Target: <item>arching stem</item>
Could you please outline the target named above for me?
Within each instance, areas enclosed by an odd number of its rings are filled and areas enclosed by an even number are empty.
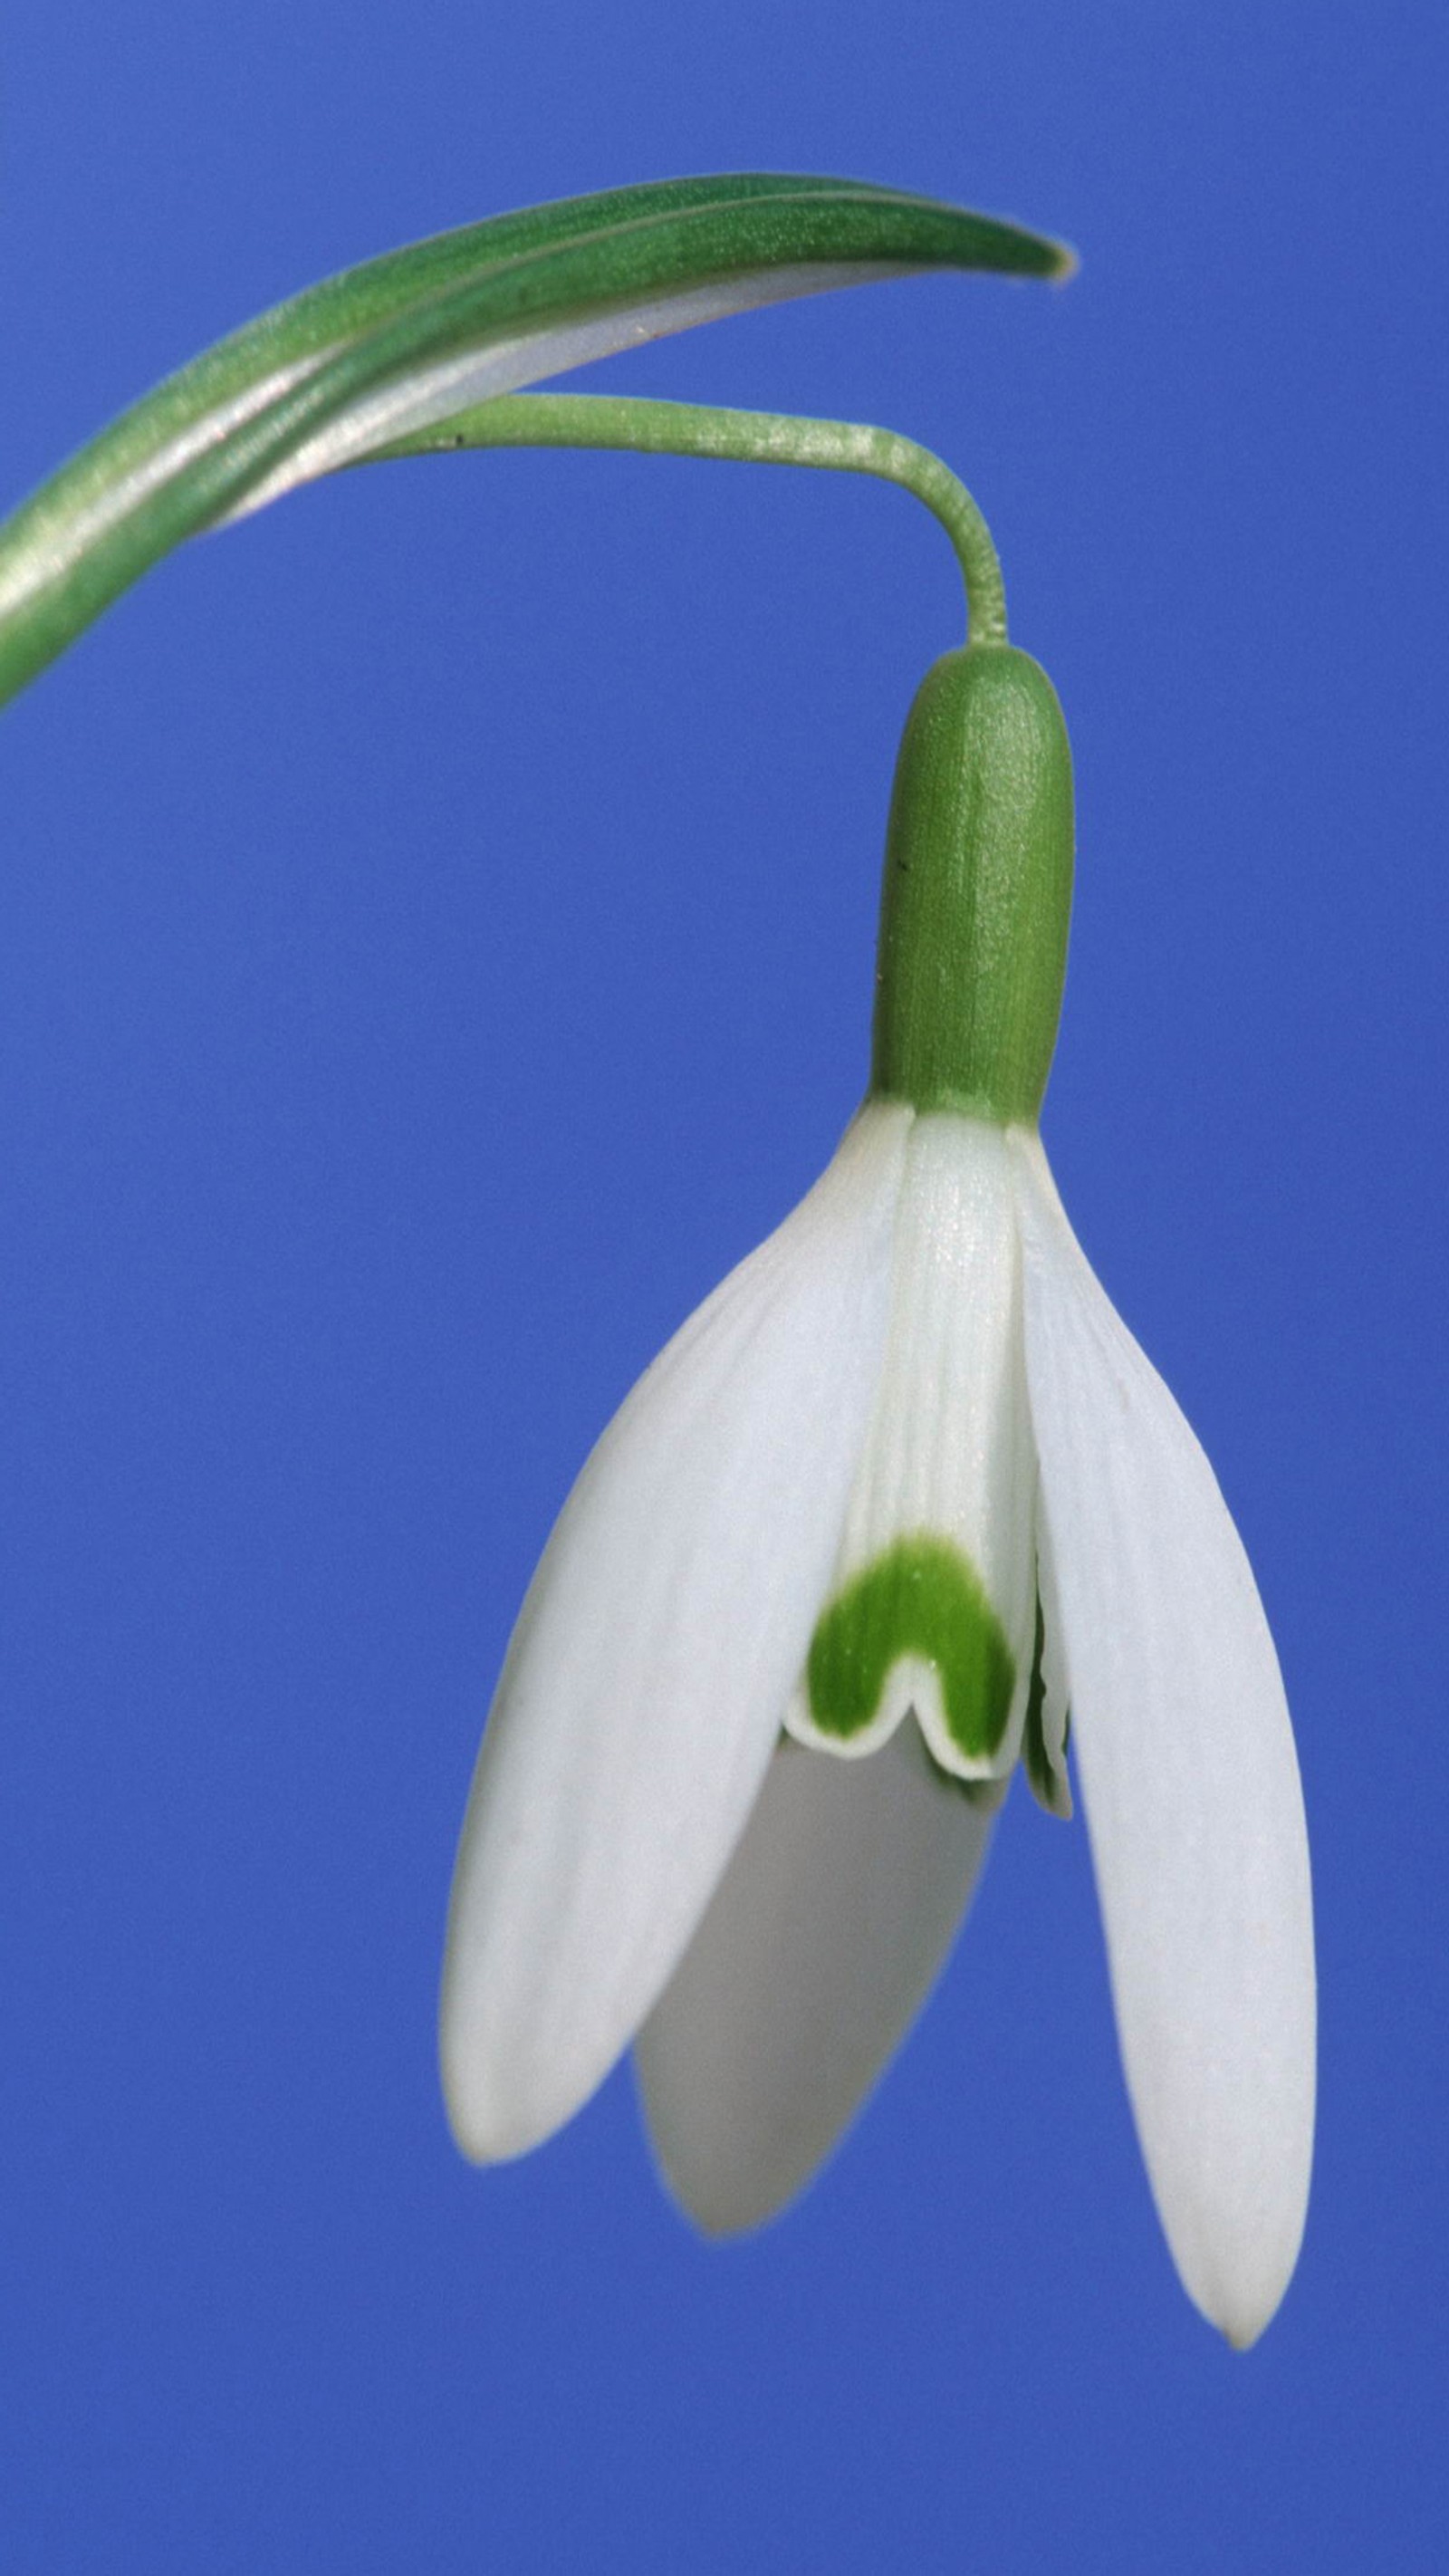
[[[527,393],[499,397],[370,451],[360,463],[499,446],[548,445],[626,450],[867,474],[900,485],[923,502],[949,534],[963,575],[971,644],[1003,644],[1007,635],[1005,596],[999,561],[983,516],[966,488],[933,453],[897,434],[875,427],[828,420],[625,397]]]

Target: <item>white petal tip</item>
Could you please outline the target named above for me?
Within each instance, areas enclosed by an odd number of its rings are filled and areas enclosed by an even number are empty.
[[[525,2154],[551,2133],[557,2122],[543,2124],[521,2118],[515,2110],[506,2112],[495,2102],[480,2096],[477,2086],[450,2075],[445,2062],[442,2087],[448,2126],[459,2153],[468,2163],[480,2167],[511,2161]]]
[[[466,2012],[461,1971],[445,1968],[443,2011],[440,2018],[439,2073],[445,2111],[454,2142],[463,2159],[480,2168],[515,2161],[558,2133],[581,2109],[608,2072],[608,2060],[573,2049],[540,2058],[539,2049],[496,2027],[499,2015],[487,2013],[488,1998],[474,1995]]]
[[[1200,2286],[1184,2273],[1185,2285],[1208,2322],[1217,2328],[1232,2351],[1245,2352],[1255,2345],[1272,2322],[1288,2290],[1297,2261],[1302,2229],[1301,2213],[1284,2243],[1252,2249],[1248,2260],[1240,2253],[1232,2272],[1224,2265],[1210,2287]]]
[[[1257,2342],[1275,2316],[1291,2282],[1300,2251],[1306,2215],[1311,2161],[1313,2104],[1311,2073],[1291,2120],[1281,2128],[1262,2131],[1247,2145],[1239,2139],[1237,2187],[1215,2199],[1204,2191],[1204,2174],[1185,2159],[1153,2180],[1159,2211],[1182,2282],[1199,2311],[1235,2351],[1245,2351]],[[1205,2137],[1214,2129],[1212,2103],[1204,2102],[1199,2126]],[[1219,2126],[1216,2147],[1221,2160],[1229,2144]]]
[[[694,2235],[709,2246],[722,2247],[745,2240],[793,2208],[815,2178],[812,2172],[784,2197],[747,2198],[731,2192],[727,2178],[723,2189],[701,2188],[697,2176],[688,2188],[667,2166],[655,2148],[655,2173],[672,2207]]]
[[[1209,2317],[1232,2352],[1239,2354],[1248,2352],[1259,2340],[1276,2315],[1287,2286],[1286,2282],[1274,2288],[1268,2297],[1249,2306],[1243,2305],[1234,2311]]]

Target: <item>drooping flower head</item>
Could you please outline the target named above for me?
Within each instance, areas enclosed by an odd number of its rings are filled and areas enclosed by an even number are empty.
[[[523,2153],[575,2112],[633,2039],[658,2160],[677,2199],[713,2234],[753,2227],[797,2192],[829,2151],[922,2003],[969,1904],[998,1806],[1019,1761],[1045,1807],[1069,1815],[1069,1741],[1091,1835],[1126,2075],[1157,2206],[1188,2293],[1236,2344],[1253,2341],[1282,2296],[1302,2236],[1314,2105],[1314,1990],[1307,1848],[1292,1736],[1272,1642],[1240,1542],[1194,1435],[1095,1280],[1061,1209],[1036,1130],[1064,981],[1072,864],[1071,758],[1052,686],[1030,659],[994,639],[945,656],[920,689],[903,743],[887,840],[871,1088],[835,1157],[807,1199],[680,1330],[605,1431],[562,1512],[518,1620],[476,1771],[454,1882],[442,2015],[444,2081],[458,2143],[479,2161]]]

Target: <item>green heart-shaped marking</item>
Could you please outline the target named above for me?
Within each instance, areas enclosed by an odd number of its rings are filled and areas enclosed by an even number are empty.
[[[947,1730],[965,1757],[990,1759],[1002,1742],[1015,1688],[1016,1664],[981,1580],[963,1551],[936,1536],[920,1534],[900,1539],[853,1578],[821,1615],[806,1661],[810,1715],[820,1731],[846,1739],[864,1729],[877,1712],[887,1675],[900,1658],[911,1655],[929,1663],[938,1674]]]

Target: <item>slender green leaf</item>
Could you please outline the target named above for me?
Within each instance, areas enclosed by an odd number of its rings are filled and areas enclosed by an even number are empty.
[[[463,407],[653,337],[760,303],[939,266],[1056,278],[1068,272],[1071,255],[1039,235],[936,201],[839,179],[749,174],[657,183],[505,215],[373,260],[280,305],[175,374],[87,445],[0,528],[0,703],[23,687],[148,567],[186,538]]]

